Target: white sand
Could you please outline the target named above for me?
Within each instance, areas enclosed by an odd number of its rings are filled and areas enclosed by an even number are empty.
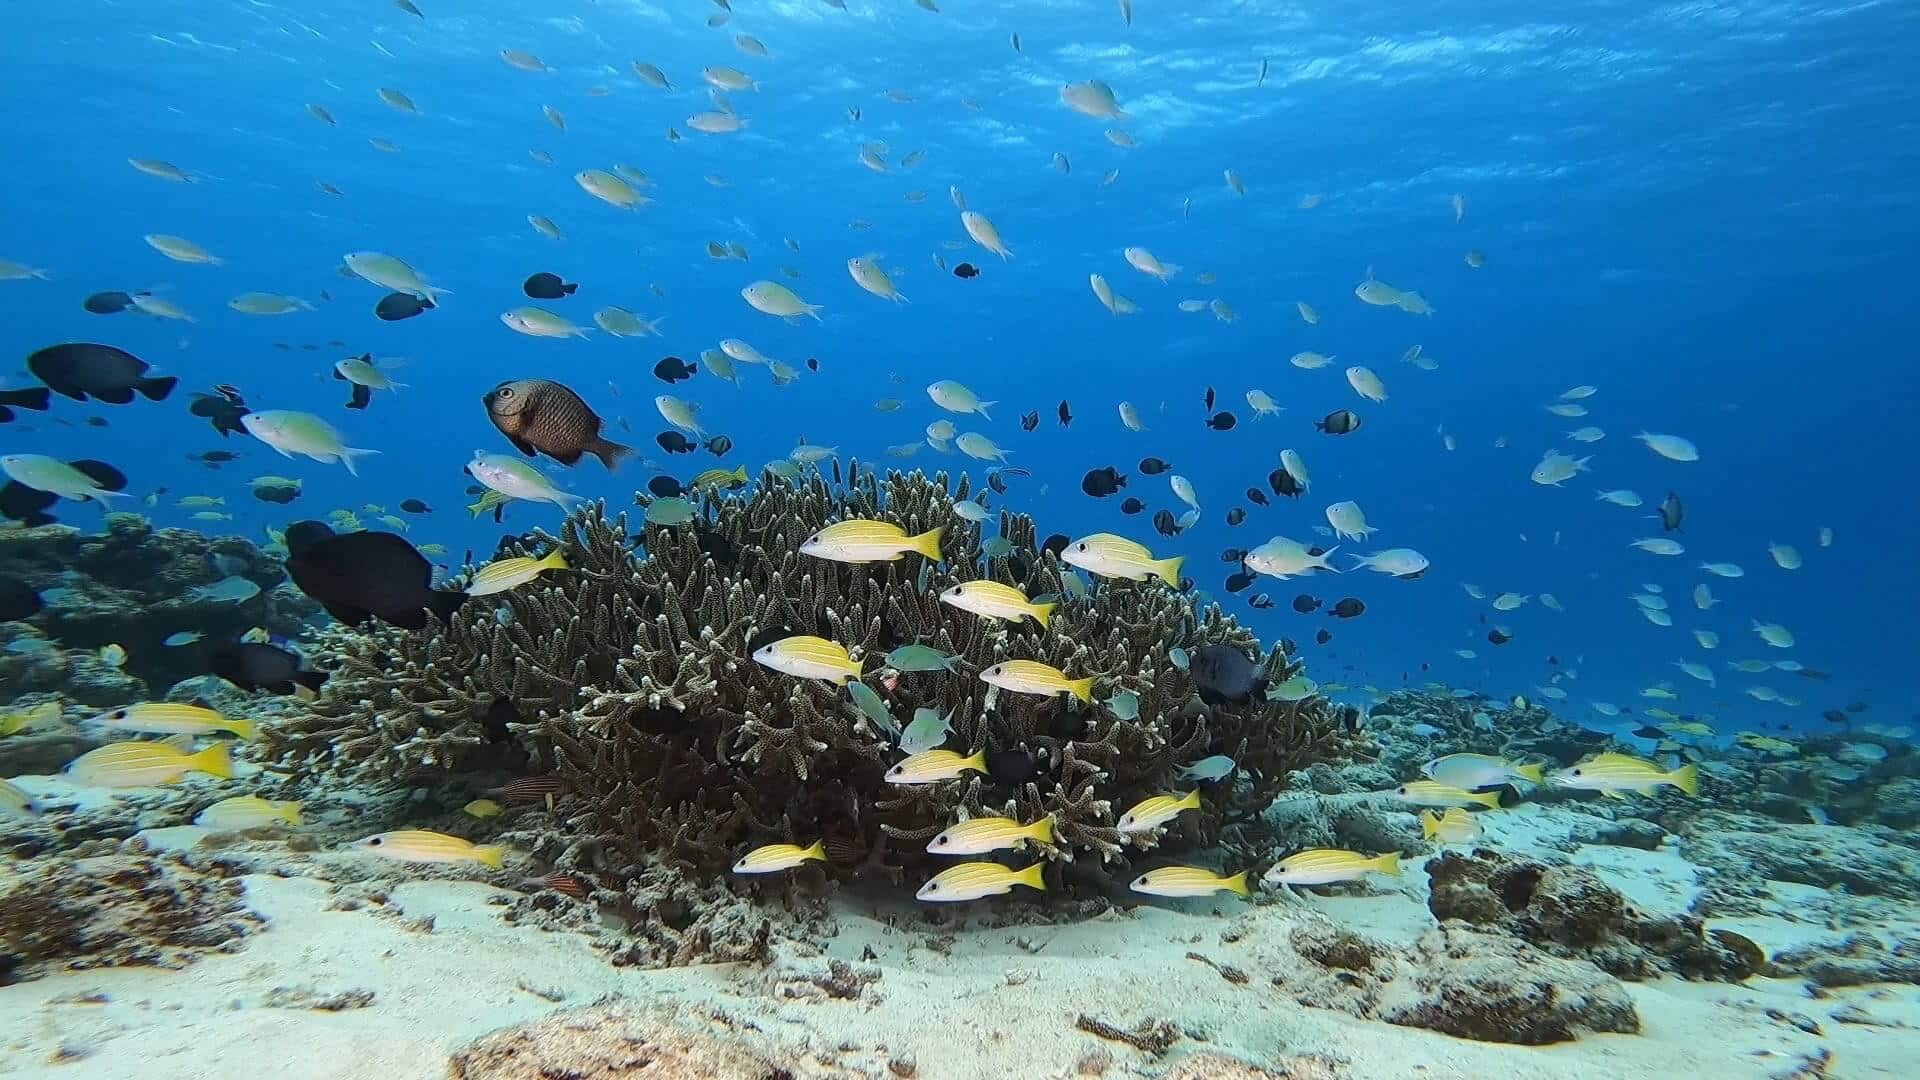
[[[1363,1080],[1414,1077],[1533,1078],[1767,1077],[1820,1046],[1833,1049],[1839,1077],[1911,1076],[1920,1040],[1920,992],[1913,987],[1862,988],[1811,1001],[1791,982],[1757,979],[1744,986],[1670,981],[1629,985],[1644,1024],[1644,1034],[1587,1036],[1578,1042],[1534,1048],[1477,1043],[1300,1006],[1270,985],[1271,965],[1293,922],[1308,910],[1382,939],[1408,940],[1429,924],[1415,871],[1398,892],[1262,906],[1202,902],[1056,927],[961,929],[949,955],[927,948],[928,932],[894,930],[870,915],[843,911],[828,955],[855,962],[869,945],[883,974],[860,1000],[783,1000],[771,992],[769,971],[748,964],[647,971],[611,968],[578,936],[507,925],[488,901],[500,891],[472,882],[420,882],[393,890],[398,918],[366,911],[329,911],[325,882],[260,876],[246,878],[251,905],[271,920],[238,954],[210,956],[182,971],[131,969],[61,974],[1,990],[0,1076],[96,1080],[377,1078],[391,1080],[443,1076],[448,1052],[484,1033],[613,993],[749,1019],[792,1051],[799,1076],[819,1052],[859,1074],[884,1075],[888,1057],[909,1054],[927,1079],[1062,1076],[1095,1045],[1113,1051],[1116,1077],[1151,1071],[1144,1054],[1073,1030],[1080,1011],[1128,1028],[1147,1016],[1170,1018],[1188,1032],[1167,1060],[1207,1047],[1261,1061],[1316,1051],[1348,1062],[1341,1075]],[[262,997],[276,986],[327,994],[365,987],[377,993],[370,1006],[338,1012],[266,1007]],[[1827,1016],[1847,1001],[1910,1028],[1842,1025]],[[1814,1017],[1827,1029],[1822,1039],[1764,1017],[1767,1006]],[[1190,950],[1249,973],[1251,982],[1233,986],[1208,966],[1184,958]],[[49,1058],[63,1043],[89,1056],[56,1066]],[[1607,868],[1610,881],[1645,877],[1646,869]],[[430,934],[404,925],[423,914],[435,918]],[[520,987],[564,992],[558,1004]],[[1231,945],[1219,940],[1229,925],[1245,933]],[[103,1005],[72,1002],[92,993],[108,996]]]

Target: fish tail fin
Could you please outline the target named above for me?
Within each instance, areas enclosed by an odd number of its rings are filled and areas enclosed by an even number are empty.
[[[368,449],[341,447],[338,453],[339,459],[350,475],[358,476],[356,461],[359,457],[378,454],[380,451]]]
[[[960,771],[970,770],[984,774],[988,773],[985,760],[985,752],[983,748],[961,762],[959,767]]]
[[[1370,861],[1371,868],[1380,873],[1390,876],[1400,876],[1399,852],[1387,852]]]
[[[1177,556],[1152,562],[1153,573],[1171,587],[1178,588],[1180,579],[1179,572],[1185,560],[1185,556]]]
[[[1180,799],[1175,805],[1177,810],[1196,809],[1200,806],[1200,793],[1197,787]]]
[[[1093,705],[1092,688],[1097,676],[1090,676],[1083,679],[1067,681],[1067,690],[1076,698],[1088,705]]]
[[[257,726],[252,720],[244,719],[229,720],[227,729],[239,739],[246,740],[254,738],[257,733]]]
[[[1163,272],[1158,276],[1163,283],[1167,282],[1170,278],[1180,273],[1182,268],[1181,264],[1167,263],[1162,262],[1161,267]]]
[[[1516,766],[1512,770],[1515,775],[1533,784],[1540,784],[1543,780],[1543,764],[1535,764]]]
[[[1221,884],[1224,888],[1239,895],[1246,896],[1250,894],[1250,888],[1248,882],[1248,871],[1244,870],[1222,880]]]
[[[1043,860],[1034,863],[1025,869],[1015,874],[1013,878],[1013,884],[1023,885],[1038,891],[1045,891],[1046,887],[1042,875],[1047,863]]]
[[[560,570],[569,569],[568,564],[565,558],[563,549],[557,547],[547,556],[540,560],[538,564],[542,570],[556,569]]]
[[[218,742],[197,753],[189,756],[186,765],[191,770],[205,773],[224,779],[231,779],[234,775],[233,768],[230,757],[229,744],[225,742]]]
[[[492,869],[499,869],[503,866],[505,850],[503,846],[497,845],[480,845],[472,848],[470,854],[475,860]]]
[[[616,468],[619,462],[633,453],[632,447],[612,442],[603,438],[597,438],[585,448],[600,459],[609,470]]]
[[[1693,796],[1698,795],[1698,770],[1696,765],[1690,764],[1670,773],[1667,778],[1686,795]]]
[[[281,821],[290,826],[298,827],[304,824],[299,800],[280,802],[275,807],[275,816]]]
[[[1469,795],[1470,800],[1489,809],[1500,809],[1500,794],[1497,790]]]
[[[1042,629],[1047,629],[1052,611],[1056,608],[1057,604],[1052,602],[1045,603],[1034,603],[1029,605],[1029,613],[1039,624]]]
[[[1440,818],[1431,811],[1422,811],[1419,816],[1424,840],[1432,841],[1438,834],[1440,822]]]
[[[1026,830],[1027,838],[1043,844],[1052,844],[1056,841],[1053,815],[1046,815],[1028,826]]]
[[[989,407],[999,403],[996,401],[981,401],[977,403],[975,410],[983,419],[991,419],[987,411]]]
[[[568,283],[562,285],[562,292],[567,295],[572,295],[577,292],[578,287],[577,283]]]
[[[749,479],[747,473],[746,468],[744,464],[739,466],[729,475],[742,484],[747,483]]]
[[[810,860],[827,861],[824,847],[824,836],[803,850],[800,855],[801,860]]]
[[[945,526],[938,526],[923,533],[910,537],[910,549],[937,563],[942,558],[940,544],[945,532]],[[1044,629],[1045,621],[1043,617],[1041,623]]]

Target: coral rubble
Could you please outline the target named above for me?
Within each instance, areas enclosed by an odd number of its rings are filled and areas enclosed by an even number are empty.
[[[738,1037],[728,1035],[715,1024],[696,1025],[666,1009],[650,1009],[614,1002],[558,1013],[524,1025],[496,1031],[457,1051],[448,1062],[447,1076],[455,1080],[541,1080],[561,1076],[583,1080],[644,1075],[655,1080],[774,1080],[795,1075]]]

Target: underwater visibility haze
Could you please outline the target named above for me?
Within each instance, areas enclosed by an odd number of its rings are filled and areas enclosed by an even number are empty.
[[[281,1076],[615,1076],[635,1043],[684,1076],[1413,1076],[1417,1070],[1732,1077],[1895,1075],[1920,1047],[1920,727],[1915,312],[1905,286],[1920,233],[1916,7],[1898,3],[1313,4],[1219,0],[468,0],[27,2],[12,23],[0,291],[12,355],[0,376],[0,867],[0,1069],[13,1076],[252,1076],[251,1043],[275,1047]]]

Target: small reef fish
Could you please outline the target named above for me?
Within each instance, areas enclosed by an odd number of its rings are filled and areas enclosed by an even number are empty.
[[[1479,838],[1482,831],[1476,819],[1464,809],[1454,807],[1437,814],[1430,810],[1424,810],[1419,815],[1422,827],[1423,838],[1430,842],[1447,843],[1469,843]]]
[[[911,551],[937,562],[941,559],[940,543],[946,529],[942,526],[917,535],[909,535],[900,527],[891,523],[867,519],[852,519],[833,524],[817,532],[799,547],[802,554],[832,561],[855,564],[882,561],[896,561]]]
[[[1167,866],[1143,873],[1131,881],[1129,887],[1134,892],[1171,898],[1183,898],[1207,896],[1224,891],[1247,897],[1250,891],[1245,870],[1229,876],[1219,875],[1207,869],[1187,866]]]
[[[915,895],[917,900],[935,902],[962,902],[1008,893],[1016,884],[1040,891],[1046,890],[1042,876],[1046,863],[1037,862],[1019,871],[992,862],[968,862],[949,868],[923,884]]]
[[[894,765],[886,772],[885,779],[890,783],[905,785],[923,785],[956,778],[967,770],[987,774],[984,749],[969,756],[963,756],[957,752],[943,749],[932,749],[909,757]]]
[[[254,796],[236,796],[214,803],[203,810],[193,819],[196,825],[210,829],[224,831],[238,831],[259,828],[302,826],[301,804],[298,800],[277,801]]]
[[[246,719],[230,719],[211,709],[189,704],[168,702],[148,702],[123,707],[95,716],[93,721],[109,729],[145,733],[201,735],[224,731],[243,739],[253,738],[257,729],[254,722]]]
[[[1234,759],[1226,755],[1213,755],[1179,769],[1181,778],[1205,782],[1213,782],[1232,775],[1237,767]]]
[[[1652,762],[1619,753],[1604,753],[1551,774],[1550,780],[1561,787],[1597,791],[1610,798],[1625,798],[1624,792],[1648,793],[1661,786],[1673,786],[1690,797],[1698,794],[1698,769],[1693,763],[1674,770],[1667,770]]]
[[[907,645],[894,649],[885,656],[886,665],[902,672],[922,672],[943,671],[951,673],[962,659],[959,655],[945,653],[925,645]]]
[[[1457,753],[1438,758],[1422,766],[1422,773],[1440,784],[1469,791],[1508,783],[1516,778],[1534,784],[1542,783],[1543,765],[1517,765],[1502,757],[1467,753]]]
[[[1317,885],[1356,880],[1371,872],[1399,876],[1399,855],[1395,851],[1375,856],[1339,849],[1307,849],[1283,859],[1266,872],[1262,880],[1269,885]]]
[[[151,787],[171,784],[190,772],[198,772],[224,779],[234,776],[227,742],[218,742],[197,753],[190,753],[164,742],[129,741],[109,744],[83,754],[66,767],[65,774],[72,782],[84,786],[107,788]]]
[[[373,835],[353,843],[352,848],[362,852],[400,861],[423,863],[450,863],[477,862],[489,868],[498,869],[503,865],[505,849],[497,845],[476,845],[466,839],[426,830],[398,830]]]
[[[843,645],[818,637],[801,635],[778,640],[762,647],[752,655],[756,662],[775,671],[801,678],[819,679],[839,686],[861,675],[862,662],[853,660]]]
[[[1060,556],[1064,562],[1099,576],[1138,581],[1155,576],[1176,589],[1179,584],[1179,570],[1185,560],[1183,556],[1157,559],[1142,545],[1114,534],[1096,533],[1070,543]]]
[[[470,816],[479,819],[485,819],[497,816],[502,812],[502,807],[494,800],[482,798],[473,800],[463,806],[462,811]]]
[[[1386,793],[1397,800],[1418,806],[1433,807],[1464,807],[1470,805],[1478,805],[1491,809],[1499,809],[1500,794],[1496,791],[1476,793],[1432,780],[1419,780],[1401,785]]]
[[[981,681],[1009,692],[1045,696],[1067,693],[1087,704],[1092,704],[1092,688],[1096,677],[1091,676],[1081,679],[1070,679],[1058,669],[1043,663],[1027,660],[1009,660],[991,666],[980,673]]]
[[[940,601],[951,606],[985,618],[1015,621],[1031,616],[1044,630],[1048,625],[1050,616],[1056,605],[1052,603],[1035,603],[1017,588],[985,579],[978,579],[949,587],[939,597]]]
[[[787,843],[764,845],[749,852],[733,864],[732,872],[745,875],[775,873],[796,867],[807,861],[826,861],[823,838],[806,847]]]
[[[563,551],[557,548],[543,558],[518,557],[494,560],[476,572],[465,591],[470,596],[486,596],[508,591],[532,581],[548,570],[563,570],[568,568]]]
[[[910,756],[940,747],[951,734],[951,713],[943,717],[936,709],[922,707],[915,710],[914,717],[900,737],[897,748]]]
[[[1149,832],[1166,824],[1181,813],[1200,806],[1199,791],[1195,789],[1182,796],[1164,795],[1153,796],[1143,800],[1122,815],[1117,824],[1118,831],[1124,834],[1139,834]]]
[[[1017,848],[1028,840],[1041,844],[1053,844],[1055,837],[1052,817],[1046,816],[1024,826],[1014,819],[999,817],[974,818],[945,829],[929,842],[926,849],[929,853],[948,855],[972,855]]]
[[[23,710],[18,710],[0,714],[0,736],[12,735],[45,723],[57,721],[61,718],[63,711],[59,701],[48,701]]]

